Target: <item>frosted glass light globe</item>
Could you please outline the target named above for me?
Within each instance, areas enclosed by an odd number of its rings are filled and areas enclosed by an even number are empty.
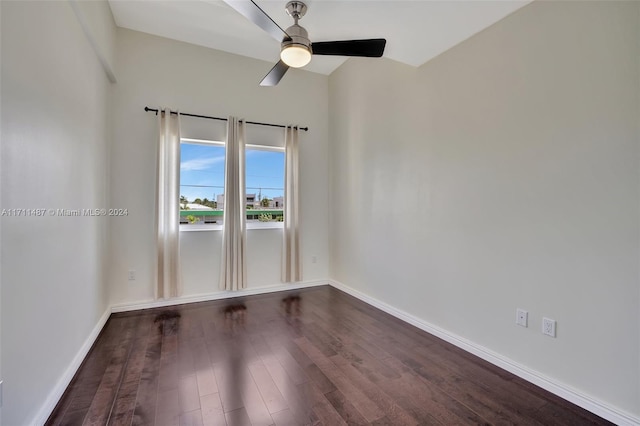
[[[310,62],[311,58],[311,53],[307,47],[299,45],[292,45],[284,48],[281,52],[281,58],[283,62],[289,66],[294,68],[298,68],[302,67],[306,65]]]

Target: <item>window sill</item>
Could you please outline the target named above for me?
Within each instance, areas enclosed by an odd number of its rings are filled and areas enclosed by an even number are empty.
[[[181,224],[179,228],[179,232],[186,232],[209,231],[222,231],[224,225],[220,224]],[[247,230],[262,229],[283,229],[283,222],[247,222]]]

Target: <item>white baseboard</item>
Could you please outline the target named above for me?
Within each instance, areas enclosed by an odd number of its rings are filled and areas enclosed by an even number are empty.
[[[32,425],[43,425],[51,414],[73,378],[107,321],[111,313],[111,308],[108,307],[98,321],[64,373],[55,386],[49,394],[46,400],[32,421],[27,424]]]
[[[110,308],[112,313],[123,312],[162,307],[192,303],[217,300],[276,292],[290,290],[294,290],[324,285],[329,285],[328,280],[314,280],[288,284],[280,284],[251,288],[238,291],[222,291],[211,293],[159,300],[150,300],[142,302],[120,304],[114,305]]]
[[[375,307],[428,333],[438,337],[501,368],[562,398],[620,426],[640,426],[640,418],[580,392],[563,383],[557,381],[473,342],[440,328],[417,317],[363,293],[335,280],[329,280],[330,285],[351,295],[366,303]]]

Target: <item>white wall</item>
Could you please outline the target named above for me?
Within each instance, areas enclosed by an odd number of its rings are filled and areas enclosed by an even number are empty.
[[[69,4],[65,2],[1,2],[2,57],[1,80],[2,125],[1,202],[3,209],[68,209],[107,207],[107,175],[109,83]],[[2,372],[4,383],[2,422],[7,425],[32,424],[107,308],[104,286],[107,219],[92,217],[58,217],[47,214],[43,217],[2,217],[1,228],[2,284],[1,326],[2,342]]]
[[[88,41],[91,45],[107,76],[112,83],[116,83],[115,60],[115,56],[116,28],[108,1],[104,0],[85,1],[83,0],[68,0],[75,13]]]
[[[330,76],[330,114],[331,278],[499,354],[617,410],[639,417],[640,411],[639,156],[639,76],[640,4],[631,2],[535,2],[417,69],[388,61],[350,60]],[[557,320],[557,339],[544,336],[540,332],[543,315]],[[529,310],[529,329],[515,325],[516,307]]]
[[[284,124],[292,123],[310,127],[310,131],[301,135],[300,148],[303,280],[327,279],[328,275],[328,109],[328,78],[322,75],[291,69],[277,87],[259,87],[258,83],[274,64],[118,28],[116,49],[118,84],[114,86],[114,143],[112,147],[111,202],[113,207],[127,208],[130,216],[113,219],[111,223],[111,303],[128,304],[153,299],[156,261],[154,222],[155,160],[157,136],[157,118],[142,108],[164,106],[190,113],[223,117],[234,115],[253,121]],[[221,231],[181,232],[181,247],[183,263],[184,296],[218,293]],[[248,230],[248,287],[252,288],[280,284],[280,253],[282,230]],[[182,118],[183,136],[224,140],[226,133],[224,122]],[[261,130],[250,127],[247,143],[251,143]],[[136,270],[137,281],[127,281],[127,270]],[[319,256],[316,264],[310,262],[313,255]],[[262,130],[272,137],[275,130]]]

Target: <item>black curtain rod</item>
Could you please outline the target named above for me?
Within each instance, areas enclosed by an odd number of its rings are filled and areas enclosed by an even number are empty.
[[[200,118],[210,119],[224,121],[228,121],[228,119],[224,118],[209,116],[192,114],[181,112],[178,114],[185,116]],[[244,121],[245,123],[250,124],[266,126],[273,127],[285,128],[289,126],[275,124],[265,123],[248,121]],[[148,108],[150,107],[145,106],[144,110],[147,112],[153,112],[157,115],[159,111],[158,109]],[[292,126],[300,130],[308,131],[308,127],[304,127]],[[178,112],[170,111],[171,114],[176,114]]]

